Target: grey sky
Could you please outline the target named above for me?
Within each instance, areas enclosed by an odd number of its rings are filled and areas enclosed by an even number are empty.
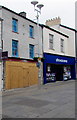
[[[77,0],[38,0],[38,2],[44,4],[44,7],[42,9],[40,19],[40,23],[43,23],[44,24],[46,20],[54,18],[59,16],[61,19],[61,24],[74,28],[75,28],[75,1]],[[36,13],[34,12],[34,8],[32,4],[31,5],[31,1],[34,1],[32,0],[1,0],[0,3],[0,5],[2,5],[18,13],[24,11],[27,13],[27,18],[32,19],[32,20],[35,19]]]

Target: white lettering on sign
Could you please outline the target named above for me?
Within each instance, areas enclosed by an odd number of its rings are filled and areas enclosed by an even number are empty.
[[[62,62],[67,63],[68,61],[69,60],[58,59],[57,57],[56,62]]]

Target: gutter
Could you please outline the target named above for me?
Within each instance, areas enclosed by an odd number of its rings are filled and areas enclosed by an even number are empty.
[[[41,26],[42,26],[55,32],[65,37],[69,38],[69,36],[65,34],[54,29],[48,26],[42,24]]]

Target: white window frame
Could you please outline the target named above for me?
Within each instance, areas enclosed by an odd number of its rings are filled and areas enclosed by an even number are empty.
[[[64,39],[61,38],[60,40],[61,52],[64,53]]]
[[[30,25],[29,26],[29,36],[30,38],[34,38],[34,26]]]
[[[49,35],[49,49],[53,50],[54,48],[54,35],[50,34]]]

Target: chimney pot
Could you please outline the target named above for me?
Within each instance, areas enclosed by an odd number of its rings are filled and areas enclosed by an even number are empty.
[[[26,12],[21,12],[18,14],[26,18]]]

